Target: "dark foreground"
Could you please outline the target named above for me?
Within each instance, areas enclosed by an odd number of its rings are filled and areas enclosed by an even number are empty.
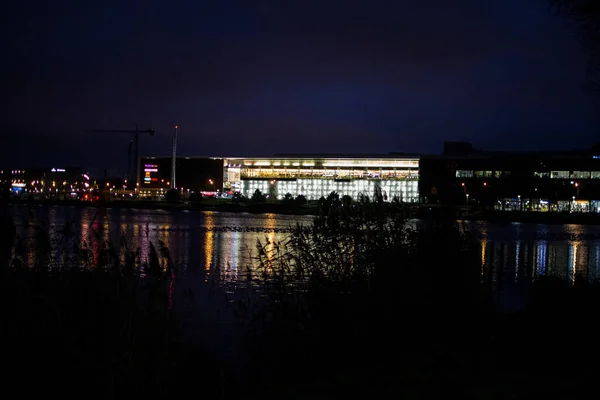
[[[367,201],[345,208],[333,197],[321,210],[311,232],[298,231],[289,244],[267,244],[257,249],[256,265],[261,272],[260,296],[249,295],[256,285],[228,305],[235,311],[244,343],[237,358],[225,361],[214,356],[210,342],[189,342],[182,315],[170,308],[173,278],[178,268],[169,262],[168,250],[157,243],[147,261],[137,259],[135,248],[116,255],[109,242],[95,250],[82,248],[72,269],[52,270],[39,256],[40,264],[28,270],[21,267],[17,257],[0,271],[4,381],[21,396],[108,398],[177,398],[202,395],[212,398],[392,398],[435,398],[528,399],[549,395],[555,398],[587,398],[600,368],[596,362],[600,351],[594,343],[595,316],[600,306],[600,287],[576,277],[573,283],[548,277],[532,282],[525,308],[517,313],[497,312],[488,283],[482,280],[480,252],[476,242],[451,224],[439,223],[421,232],[407,233],[403,228],[406,215],[402,206]],[[36,247],[43,254],[49,254],[43,230],[37,233]]]

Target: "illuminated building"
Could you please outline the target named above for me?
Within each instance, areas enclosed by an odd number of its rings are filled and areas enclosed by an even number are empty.
[[[420,160],[420,183],[421,202],[428,205],[444,205],[474,207],[480,209],[505,211],[560,212],[600,212],[600,147],[582,150],[555,152],[491,152],[474,150],[469,143],[447,143],[443,155],[422,156]]]
[[[76,167],[50,167],[48,168],[6,168],[0,170],[0,182],[11,187],[12,194],[37,194],[52,195],[55,197],[73,197],[71,194],[77,195],[77,193],[85,188],[85,184],[90,180],[88,174],[82,174],[81,169]]]
[[[333,192],[337,193],[341,196],[348,195],[355,199],[362,195],[371,196],[378,187],[385,197],[390,200],[395,197],[405,202],[418,202],[419,161],[418,157],[392,156],[383,155],[354,157],[344,156],[291,156],[251,158],[224,158],[224,190],[239,191],[246,197],[251,197],[256,189],[272,198],[282,199],[288,193],[293,196],[303,195],[309,200],[316,200]]]

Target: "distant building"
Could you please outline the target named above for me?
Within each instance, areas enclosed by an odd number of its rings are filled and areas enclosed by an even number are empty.
[[[178,157],[176,160],[176,185],[178,189],[201,192],[206,191],[214,192],[223,189],[223,159],[207,157]],[[142,177],[139,187],[139,191],[165,191],[171,188],[171,173],[172,157],[143,157],[141,160],[141,173]]]
[[[600,212],[600,154],[591,149],[578,151],[552,152],[489,152],[468,150],[470,146],[457,146],[445,146],[444,155],[422,156],[420,162],[420,190],[422,203],[459,206],[466,205],[499,210],[591,212]]]
[[[176,164],[176,181],[178,189],[182,188],[194,191],[220,191],[228,193],[238,192],[247,197],[251,197],[256,190],[280,200],[288,193],[293,196],[303,195],[309,200],[316,200],[335,191],[341,196],[348,195],[356,199],[361,194],[371,196],[378,187],[389,200],[396,197],[406,202],[417,202],[419,196],[418,191],[419,161],[418,157],[405,155],[365,155],[359,156],[337,155],[280,155],[273,157],[227,157],[219,158],[197,157],[178,157]],[[166,190],[170,188],[171,172],[171,157],[147,157],[142,159],[142,176],[141,191]]]
[[[417,202],[418,198],[419,158],[412,156],[377,155],[370,156],[317,155],[283,155],[272,157],[248,158],[224,158],[224,181],[228,189],[241,192],[245,197],[251,197],[256,190],[273,197],[280,199],[289,193],[293,196],[303,195],[309,200],[316,200],[333,192],[337,192],[341,196],[348,195],[355,199],[362,195],[372,196],[376,188],[380,189],[386,198],[390,200],[395,197],[406,202]]]
[[[13,168],[0,170],[0,182],[10,185],[11,190],[13,194],[51,194],[63,197],[66,194],[76,193],[82,190],[88,186],[89,176],[83,174],[81,168],[75,167],[49,167],[47,168]]]

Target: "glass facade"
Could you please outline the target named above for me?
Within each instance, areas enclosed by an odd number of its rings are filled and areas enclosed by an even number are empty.
[[[258,189],[264,194],[281,199],[288,193],[294,196],[303,195],[309,200],[316,200],[336,191],[341,196],[348,195],[355,199],[362,195],[372,196],[376,188],[380,188],[386,199],[390,200],[395,197],[406,202],[417,202],[419,197],[418,188],[419,168],[419,159],[413,158],[259,158],[254,159],[225,159],[224,163],[226,182],[232,190],[239,189],[244,196],[249,197]]]

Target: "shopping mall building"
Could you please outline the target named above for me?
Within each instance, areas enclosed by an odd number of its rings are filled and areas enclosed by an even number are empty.
[[[387,199],[396,197],[406,202],[418,202],[419,158],[414,156],[392,155],[360,156],[281,155],[283,156],[250,158],[236,157],[179,157],[176,161],[176,177],[177,187],[193,191],[206,191],[239,192],[246,197],[251,197],[257,189],[272,198],[282,199],[288,193],[294,196],[303,195],[309,200],[316,200],[335,191],[341,196],[348,195],[356,199],[361,195],[372,195],[378,187]],[[142,159],[143,179],[140,190],[168,190],[171,179],[171,159],[167,157],[148,157]]]
[[[416,203],[426,206],[446,206],[515,211],[531,211],[600,212],[600,146],[574,151],[552,152],[494,152],[475,150],[470,143],[447,142],[441,155],[410,155],[402,154],[345,156],[335,155],[278,155],[270,157],[181,157],[177,159],[177,187],[186,191],[239,192],[250,198],[257,189],[271,198],[281,199],[288,193],[293,196],[303,195],[309,200],[316,200],[333,192],[357,198],[362,194],[371,196],[378,187],[387,199],[397,198],[405,202]],[[164,190],[170,188],[171,158],[148,157],[142,160],[144,175],[141,190]]]
[[[372,195],[377,187],[388,200],[395,197],[406,202],[418,202],[419,159],[415,157],[379,156],[356,157],[306,156],[288,156],[265,158],[224,158],[224,181],[226,186],[232,190],[241,192],[244,196],[249,197],[257,190],[279,199],[289,193],[293,196],[303,195],[309,200],[316,200],[333,192],[337,192],[341,196],[348,195],[355,199],[362,195]]]

